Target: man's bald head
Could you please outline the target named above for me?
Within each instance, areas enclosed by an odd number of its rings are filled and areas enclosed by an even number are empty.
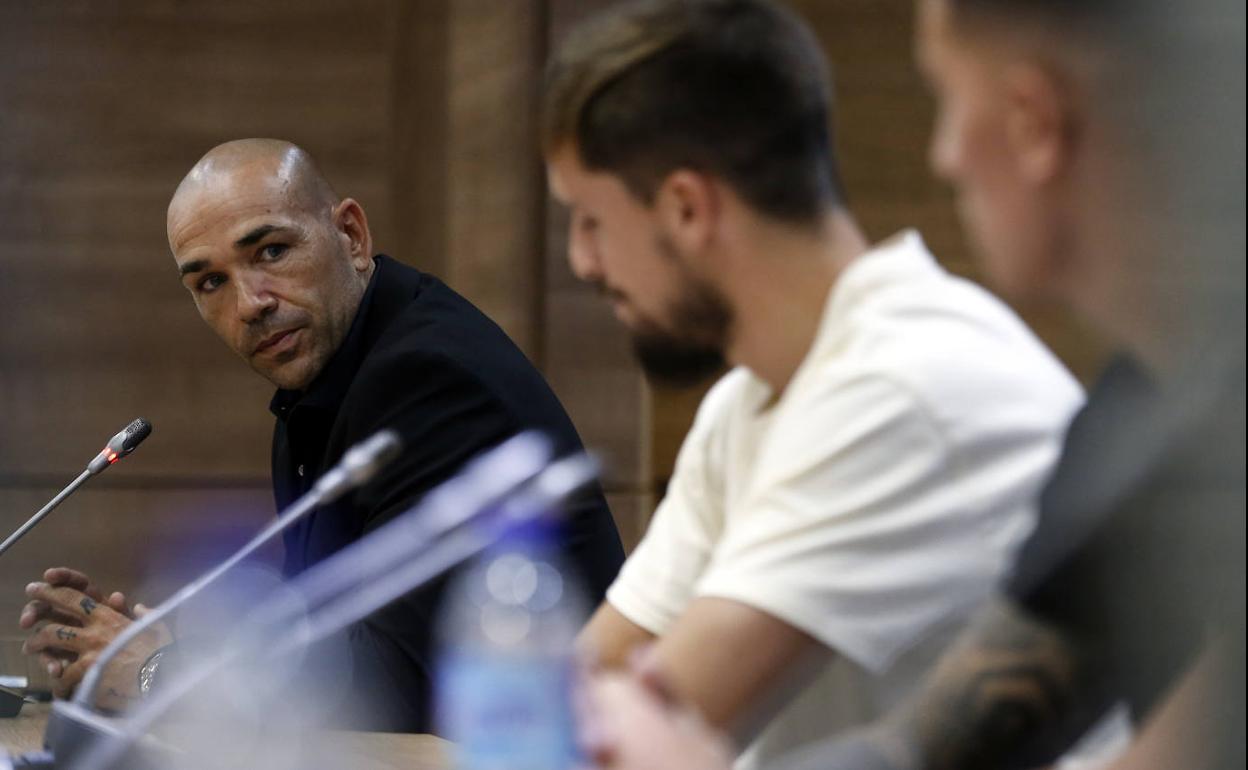
[[[170,203],[167,216],[168,239],[184,286],[190,291],[202,316],[224,341],[262,375],[281,388],[299,390],[309,386],[345,338],[373,270],[370,234],[362,207],[350,198],[340,200],[307,152],[289,142],[272,139],[242,139],[219,145],[203,156],[180,183]]]
[[[242,185],[254,192],[262,191],[272,195],[275,204],[297,208],[306,211],[327,210],[340,202],[338,197],[310,154],[295,144],[283,140],[262,138],[250,138],[230,141],[212,148],[196,163],[179,184],[169,205],[168,224],[172,224],[175,215],[206,198],[229,195]]]

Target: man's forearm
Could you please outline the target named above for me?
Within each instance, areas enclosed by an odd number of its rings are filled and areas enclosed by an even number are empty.
[[[782,764],[783,770],[919,770],[973,770],[1042,763],[1063,752],[1099,713],[1100,702],[1084,670],[1082,653],[1059,633],[1003,602],[984,610],[939,663],[919,692],[884,724],[834,740]]]

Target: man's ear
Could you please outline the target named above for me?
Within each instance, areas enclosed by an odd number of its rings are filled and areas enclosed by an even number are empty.
[[[1006,138],[1017,169],[1022,178],[1034,185],[1045,185],[1061,177],[1073,160],[1077,138],[1073,94],[1055,74],[1036,64],[1017,65],[1006,76],[1008,106],[1005,124]]]
[[[687,169],[679,169],[669,174],[662,182],[655,196],[654,209],[664,230],[683,254],[700,253],[712,238],[721,212],[719,196],[711,178],[705,174]]]
[[[366,271],[372,263],[372,241],[366,215],[361,205],[352,198],[345,198],[333,209],[333,221],[337,235],[346,242],[353,266],[360,272]]]

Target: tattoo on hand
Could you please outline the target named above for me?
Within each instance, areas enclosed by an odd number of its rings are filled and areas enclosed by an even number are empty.
[[[954,655],[950,655],[934,674],[916,713],[918,733],[927,768],[1000,768],[1004,759],[1018,752],[1028,741],[1056,729],[1080,694],[1075,689],[1078,655],[1057,633],[1013,610],[1000,607],[975,627]]]
[[[85,597],[81,600],[80,605],[86,615],[90,615],[98,605],[94,600],[89,597]]]
[[[121,692],[114,687],[108,687],[107,694],[109,697],[129,702],[136,702],[141,700],[139,697]]]
[[[58,627],[56,630],[56,635],[59,640],[69,640],[77,637],[77,633],[70,629],[63,627]]]

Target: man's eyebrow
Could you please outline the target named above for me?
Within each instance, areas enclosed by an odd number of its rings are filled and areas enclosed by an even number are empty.
[[[179,265],[179,276],[184,277],[189,274],[201,272],[208,266],[208,261],[203,259],[197,259]]]
[[[277,225],[269,224],[264,224],[253,229],[234,242],[234,248],[241,248],[253,245],[260,241],[263,237],[275,231],[289,229]]]

